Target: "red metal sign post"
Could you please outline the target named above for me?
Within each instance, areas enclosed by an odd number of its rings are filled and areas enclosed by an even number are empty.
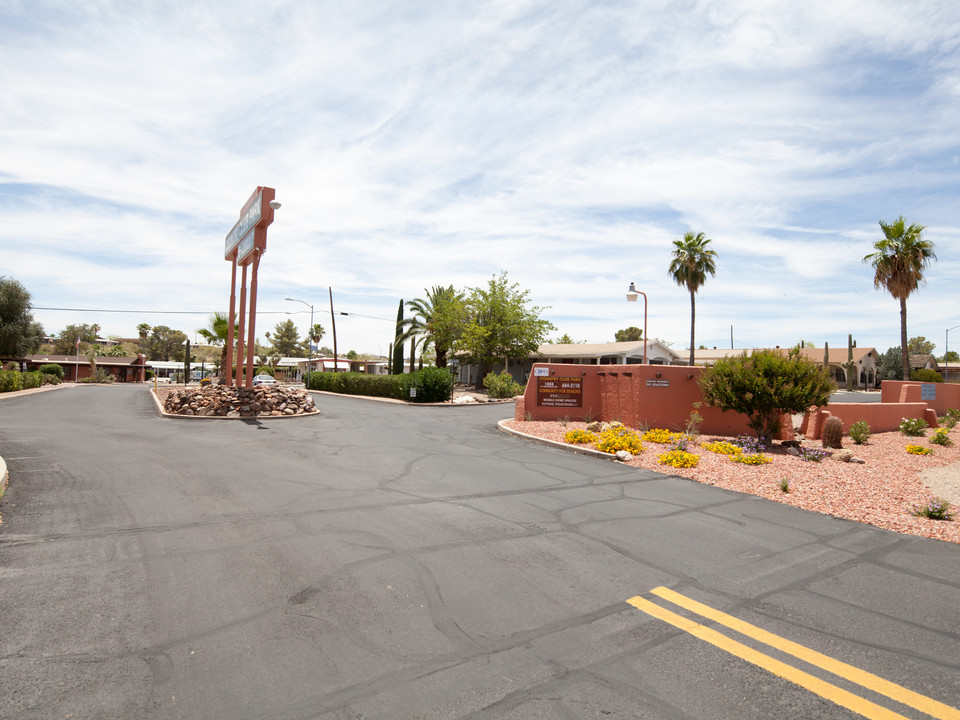
[[[267,187],[257,187],[243,207],[238,220],[225,239],[225,260],[230,261],[232,266],[227,351],[227,385],[252,387],[255,344],[255,331],[257,280],[260,256],[266,251],[267,227],[274,221],[275,189]],[[248,265],[252,266],[250,293],[249,318],[246,335],[244,326],[246,321],[247,269]],[[236,300],[236,275],[238,266],[242,267],[240,294],[239,317],[235,314]],[[236,340],[236,373],[233,372],[233,351],[235,322],[239,331]],[[245,338],[246,342],[246,356],[244,361]]]

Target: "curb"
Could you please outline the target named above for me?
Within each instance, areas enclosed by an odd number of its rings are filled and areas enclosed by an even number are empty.
[[[618,462],[616,455],[596,450],[547,439],[527,434],[515,429],[507,427],[504,423],[513,421],[513,417],[498,421],[497,430],[503,433],[513,435],[525,440],[557,448],[569,452],[586,455],[616,462]]]
[[[255,421],[284,419],[284,420],[316,417],[321,414],[318,408],[314,413],[303,413],[292,415],[258,415],[243,417],[238,416],[232,417],[213,415],[184,415],[168,413],[164,410],[163,406],[154,389],[150,388],[149,391],[157,408],[158,414],[162,417],[174,419],[195,420],[228,420]]]
[[[7,483],[9,479],[9,475],[6,464],[3,458],[0,456],[0,495],[2,495],[5,490]]]

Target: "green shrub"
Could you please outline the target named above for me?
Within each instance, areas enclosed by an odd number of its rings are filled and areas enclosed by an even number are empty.
[[[899,429],[902,434],[915,437],[924,435],[924,431],[928,426],[927,422],[921,418],[902,418]]]
[[[483,385],[487,388],[489,397],[496,398],[511,398],[521,393],[521,387],[505,369],[498,374],[490,372],[483,380]]]
[[[353,372],[339,373],[311,372],[306,378],[309,389],[323,391],[354,395],[405,399],[401,382],[403,375],[374,375]]]
[[[39,367],[38,371],[44,374],[54,375],[62,380],[64,377],[64,371],[62,366],[55,363],[45,364]]]
[[[911,381],[933,383],[943,383],[943,378],[941,373],[927,368],[921,368],[911,371]]]
[[[43,383],[43,373],[36,371],[30,371],[32,372],[23,373],[22,381],[23,389],[27,389],[40,388]]]
[[[928,501],[926,505],[914,506],[912,510],[913,514],[918,516],[936,520],[951,521],[953,518],[953,512],[950,503],[942,498],[936,497],[931,497]]]
[[[154,375],[154,371],[146,368],[145,373],[145,380],[149,380],[153,379]]]
[[[42,385],[54,385],[61,384],[63,381],[55,375],[47,374],[42,374]]]
[[[870,427],[866,421],[861,420],[851,424],[849,435],[856,445],[861,445],[869,441],[871,434]]]
[[[949,446],[953,444],[952,440],[948,436],[948,429],[944,427],[936,429],[929,440],[930,443],[945,446]]]
[[[812,406],[825,406],[836,387],[827,371],[800,356],[799,349],[793,349],[785,355],[776,350],[757,350],[752,353],[721,359],[699,375],[697,381],[706,404],[725,411],[732,410],[748,416],[748,426],[768,444],[779,432],[782,413],[802,413]]]
[[[0,370],[0,393],[5,392],[17,391],[23,389],[23,380],[20,372],[8,370]]]
[[[950,408],[943,413],[943,417],[939,419],[943,425],[949,429],[953,429],[960,420],[960,410],[954,408]]]
[[[450,371],[445,368],[426,367],[413,373],[402,376],[401,385],[404,391],[404,399],[408,399],[418,403],[443,402],[449,400],[452,393],[454,381],[453,376]],[[410,398],[411,390],[416,390],[415,397]]]
[[[269,375],[274,378],[275,372],[272,366],[261,366],[256,369],[255,375],[260,375],[264,374]]]

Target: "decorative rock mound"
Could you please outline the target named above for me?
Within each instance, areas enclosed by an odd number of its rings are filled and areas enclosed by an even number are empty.
[[[290,389],[277,385],[248,388],[229,386],[211,386],[172,391],[164,401],[164,409],[167,413],[190,416],[247,417],[286,416],[318,413],[313,398],[303,389]]]

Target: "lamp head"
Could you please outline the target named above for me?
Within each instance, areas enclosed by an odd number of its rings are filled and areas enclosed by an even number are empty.
[[[279,201],[275,200],[271,200],[269,203],[270,207],[275,210],[279,209],[281,207],[281,203]]]
[[[639,294],[635,287],[635,283],[631,281],[628,292],[626,297],[629,302],[636,302],[638,298]]]

